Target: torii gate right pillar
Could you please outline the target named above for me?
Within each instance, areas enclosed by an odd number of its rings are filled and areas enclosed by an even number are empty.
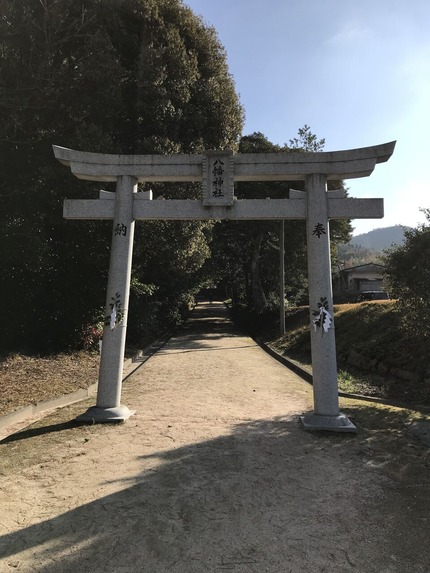
[[[305,181],[307,196],[307,247],[311,344],[313,377],[314,412],[301,418],[305,428],[309,430],[327,430],[345,432],[357,432],[356,427],[339,409],[335,332],[333,316],[333,304],[331,272],[328,206],[328,195],[326,189],[326,176],[321,174],[313,174],[306,177]]]

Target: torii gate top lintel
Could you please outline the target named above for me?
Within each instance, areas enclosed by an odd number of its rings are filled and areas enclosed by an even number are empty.
[[[120,176],[127,175],[135,178],[140,182],[175,181],[202,181],[205,158],[218,154],[231,157],[234,181],[297,181],[305,179],[309,175],[317,173],[324,175],[327,180],[356,178],[370,176],[376,164],[388,161],[394,151],[395,141],[384,144],[348,150],[324,152],[285,152],[244,154],[238,153],[233,154],[230,150],[218,151],[208,151],[204,154],[140,155],[124,155],[104,154],[78,151],[53,145],[55,157],[63,164],[70,167],[73,174],[80,179],[105,182],[116,181]]]

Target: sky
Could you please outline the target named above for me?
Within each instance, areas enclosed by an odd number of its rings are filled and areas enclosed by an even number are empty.
[[[388,163],[378,164],[370,177],[345,181],[351,197],[384,199],[384,219],[353,220],[354,235],[398,224],[414,227],[426,220],[420,209],[430,207],[430,0],[183,0],[206,24],[214,27],[226,51],[229,68],[246,115],[243,135],[261,131],[272,143],[283,145],[297,135],[298,129],[307,124],[319,139],[325,138],[324,152],[371,146],[397,140],[395,150]]]

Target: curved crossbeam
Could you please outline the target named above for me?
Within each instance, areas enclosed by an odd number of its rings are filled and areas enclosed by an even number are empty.
[[[235,154],[231,157],[234,164],[234,181],[280,181],[285,180],[294,181],[303,180],[309,175],[316,173],[323,174],[327,180],[356,178],[369,176],[378,163],[386,162],[392,155],[396,141],[375,146],[339,151],[309,153],[305,152],[281,152],[264,154]],[[140,182],[173,181],[202,181],[205,154],[145,155],[119,155],[84,152],[57,146],[53,146],[55,157],[63,164],[70,167],[73,174],[80,179],[109,182],[115,181],[121,176],[126,175],[134,177]]]

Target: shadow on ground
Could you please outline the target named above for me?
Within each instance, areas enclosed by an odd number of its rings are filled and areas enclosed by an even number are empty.
[[[395,431],[398,421],[392,413],[382,413],[369,405],[351,409],[360,425],[361,419],[374,422],[358,436],[304,432],[294,417],[237,424],[229,435],[140,457],[141,474],[115,483],[117,492],[0,538],[0,555],[6,564],[20,562],[22,552],[31,558],[31,566],[40,573],[131,573],[186,573],[216,572],[226,570],[244,573],[313,573],[317,572],[342,573],[353,571],[404,573],[427,573],[430,563],[428,548],[430,499],[423,447]],[[58,446],[62,428],[58,424],[40,428],[36,438],[29,432],[22,432],[20,457],[31,451],[32,441],[40,438],[44,430],[48,448]],[[72,427],[65,421],[63,431],[77,441],[88,428]],[[1,455],[18,445],[9,439],[0,444]],[[92,433],[117,431],[114,426],[90,427]],[[122,463],[119,455],[113,458],[113,463]],[[390,448],[385,447],[387,435],[390,439]],[[375,433],[378,426],[383,433]]]
[[[143,455],[138,458],[139,474],[110,483],[101,474],[92,501],[28,526],[16,525],[17,531],[0,537],[0,558],[5,571],[52,573],[192,573],[232,571],[236,573],[430,573],[428,542],[430,534],[429,451],[404,428],[411,415],[407,411],[350,400],[342,409],[358,426],[360,434],[305,433],[295,416],[243,422],[231,427],[227,435]],[[80,444],[78,455],[85,455],[85,444],[94,436],[107,448],[116,432],[127,432],[127,425],[78,426],[71,419],[72,407],[0,442],[1,475],[9,478],[45,463],[71,463],[66,450],[60,459],[57,454],[67,443]],[[168,352],[206,350],[205,337],[220,338],[235,336],[237,330],[217,305],[199,305],[183,328],[180,337],[169,342]],[[112,451],[112,465],[122,464],[122,451]],[[103,485],[115,492],[105,496],[100,493]],[[88,464],[96,463],[98,459],[89,459]]]

